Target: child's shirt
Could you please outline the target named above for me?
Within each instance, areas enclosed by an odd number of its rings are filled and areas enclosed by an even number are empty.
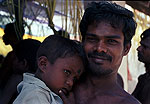
[[[35,77],[34,78],[34,74],[26,73],[25,72],[23,76],[23,80],[17,87],[17,91],[18,89],[19,94],[13,103],[14,104],[63,104],[62,100],[59,96],[54,93],[48,88],[44,82],[39,79]]]

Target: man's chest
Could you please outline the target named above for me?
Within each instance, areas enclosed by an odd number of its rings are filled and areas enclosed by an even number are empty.
[[[97,91],[98,92],[94,92],[90,93],[88,90],[87,92],[83,92],[77,93],[79,94],[75,96],[76,102],[78,104],[120,104],[120,99],[116,96],[110,94],[110,95],[106,93],[102,93]]]

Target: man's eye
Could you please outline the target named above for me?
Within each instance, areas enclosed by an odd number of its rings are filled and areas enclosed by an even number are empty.
[[[118,41],[111,39],[110,38],[107,42],[110,44],[117,44],[118,42]]]
[[[98,40],[96,38],[92,37],[87,37],[86,40],[90,42],[97,42]]]
[[[68,70],[64,70],[64,71],[66,75],[70,75],[72,73]]]
[[[145,50],[147,47],[148,46],[142,45]]]

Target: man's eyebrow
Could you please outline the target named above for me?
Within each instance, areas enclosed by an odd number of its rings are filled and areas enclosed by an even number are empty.
[[[121,36],[119,35],[112,35],[110,36],[105,36],[103,37],[110,38],[116,38],[114,39],[118,38],[116,39],[121,39]],[[88,33],[87,32],[86,36],[98,37],[97,36],[96,34]]]
[[[121,36],[119,35],[113,35],[111,36],[105,36],[106,38],[110,38],[121,39]]]
[[[98,35],[90,33],[86,33],[86,36],[98,37],[96,36]]]
[[[141,45],[150,49],[150,48],[149,44],[148,44],[141,42],[140,43]]]

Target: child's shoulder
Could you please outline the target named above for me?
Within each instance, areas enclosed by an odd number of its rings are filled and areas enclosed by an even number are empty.
[[[34,74],[26,73],[24,75],[23,81],[18,85],[18,89],[17,89],[19,93],[23,92],[21,93],[26,93],[30,94],[28,93],[32,94],[30,93],[36,93],[34,94],[38,93],[36,94],[41,93],[49,93],[50,91],[50,90],[45,84],[43,81],[35,77]]]
[[[46,90],[41,87],[34,84],[28,84],[30,83],[22,85],[21,90],[20,88],[20,92],[15,101],[16,103],[13,104],[21,104],[23,102],[29,102],[27,103],[31,102],[29,103],[32,104],[33,101],[35,103],[36,101],[36,104],[44,104],[42,103],[46,104],[50,103],[51,99],[50,96],[49,91]]]

